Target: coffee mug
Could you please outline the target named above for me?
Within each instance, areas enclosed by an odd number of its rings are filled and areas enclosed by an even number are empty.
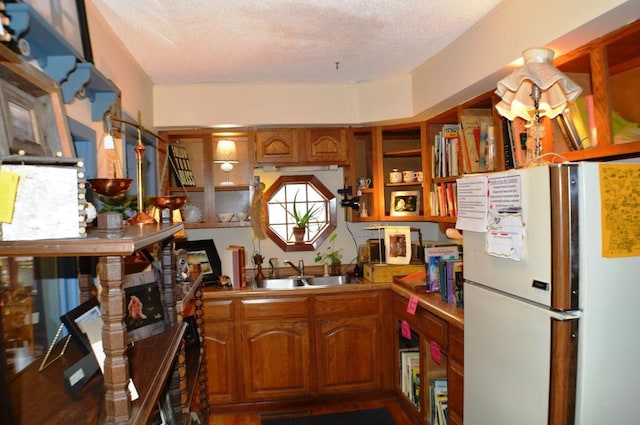
[[[371,183],[371,178],[364,177],[360,177],[356,179],[357,187],[360,189],[365,189],[370,187]]]
[[[415,175],[416,179],[418,182],[422,182],[423,180],[423,173],[422,171],[418,171],[414,173],[416,174]]]
[[[389,175],[389,179],[391,183],[401,183],[403,179],[403,173],[399,171],[397,170],[399,169],[393,169],[393,170]]]
[[[402,172],[404,182],[413,182],[416,178],[416,173],[413,171],[403,171],[403,174]]]

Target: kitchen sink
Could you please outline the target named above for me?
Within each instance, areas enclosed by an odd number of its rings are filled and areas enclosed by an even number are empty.
[[[254,283],[253,287],[256,289],[282,289],[305,288],[314,288],[334,286],[338,285],[360,283],[355,279],[351,278],[348,276],[342,275],[340,276],[292,276],[284,278],[270,279],[266,279]]]

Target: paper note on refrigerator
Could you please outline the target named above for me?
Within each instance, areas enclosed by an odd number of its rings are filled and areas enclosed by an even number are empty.
[[[602,256],[610,258],[617,257],[640,256],[640,228],[637,224],[640,210],[640,193],[638,189],[640,185],[640,164],[611,164],[599,164],[602,228]]]
[[[458,212],[456,225],[456,229],[468,231],[483,232],[487,231],[487,203],[488,199],[487,192],[487,176],[472,176],[457,179],[457,194]]]
[[[495,256],[512,259],[512,260],[519,261],[523,259],[523,252],[525,232],[525,228],[521,214],[500,213],[489,225],[486,237],[486,254]]]

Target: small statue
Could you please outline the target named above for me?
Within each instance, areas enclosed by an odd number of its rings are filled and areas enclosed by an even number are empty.
[[[262,281],[266,278],[265,277],[262,271],[262,264],[264,260],[264,256],[261,255],[257,253],[253,256],[253,261],[256,266],[255,282],[256,281]]]

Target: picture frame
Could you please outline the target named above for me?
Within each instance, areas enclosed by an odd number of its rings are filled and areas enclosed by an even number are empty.
[[[415,216],[419,215],[420,207],[420,200],[419,191],[415,190],[410,191],[395,191],[391,192],[390,213],[391,216]]]
[[[207,240],[183,241],[178,241],[174,244],[176,249],[184,249],[187,253],[187,260],[190,274],[195,274],[202,273],[203,278],[202,280],[204,284],[214,284],[218,285],[220,283],[221,269],[221,261],[214,242],[211,238]]]
[[[96,297],[92,297],[87,301],[83,303],[64,314],[60,317],[61,321],[65,326],[71,337],[78,345],[83,354],[87,355],[92,352],[90,341],[86,334],[82,331],[81,327],[82,323],[90,322],[96,320],[102,321],[102,317],[98,300]]]
[[[85,0],[66,1],[58,0],[54,1],[48,0],[30,0],[29,3],[37,13],[50,24],[56,31],[74,50],[77,56],[85,60],[86,62],[93,63],[93,57],[87,17],[86,13]]]
[[[140,285],[132,286],[125,288],[125,304],[126,312],[124,320],[129,337],[136,341],[141,340],[162,332],[165,330],[165,313],[161,295],[160,288],[157,282],[152,282]]]
[[[30,66],[18,66],[14,64],[2,62],[0,66],[0,74],[4,76],[0,80],[0,157],[18,156],[24,151],[24,155],[42,157],[57,157],[72,158],[76,156],[66,114],[60,87],[57,83],[35,68]]]
[[[407,226],[387,226],[385,230],[384,245],[385,243],[385,263],[390,264],[403,265],[410,264],[412,257],[411,228]]]

